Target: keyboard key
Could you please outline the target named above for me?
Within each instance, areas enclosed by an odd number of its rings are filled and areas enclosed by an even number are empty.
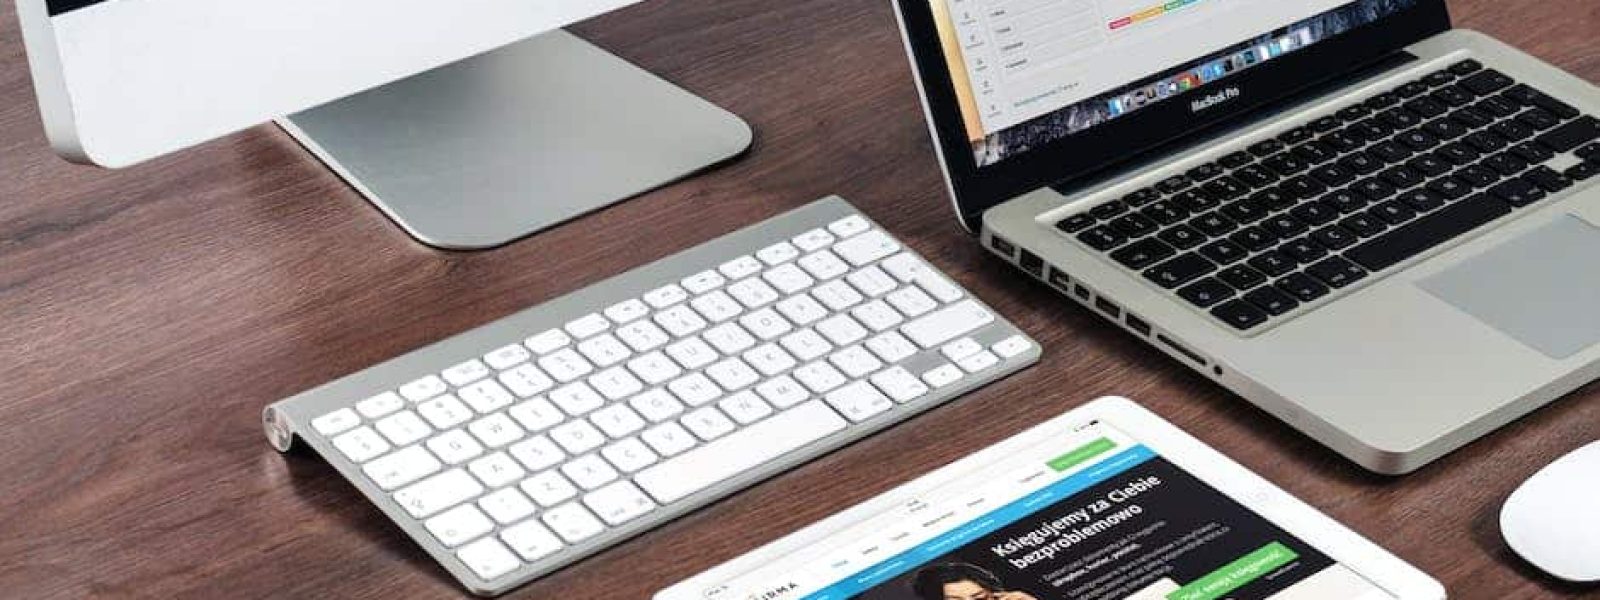
[[[1150,269],[1145,272],[1145,277],[1160,286],[1167,289],[1173,289],[1216,270],[1218,265],[1196,254],[1190,254],[1182,255]]]
[[[475,415],[472,411],[453,396],[447,395],[423,402],[417,405],[417,412],[437,429],[447,430],[467,421]]]
[[[679,424],[674,422],[660,425],[645,432],[640,436],[653,450],[662,456],[673,456],[681,453],[695,446],[697,442],[693,436]]]
[[[484,380],[464,387],[458,391],[457,397],[478,412],[485,414],[496,411],[512,404],[516,401],[516,397],[494,380]]]
[[[1302,302],[1311,302],[1327,294],[1329,290],[1324,284],[1303,273],[1293,273],[1276,282],[1278,288]]]
[[[841,414],[854,422],[861,422],[886,411],[893,406],[892,401],[867,381],[856,381],[828,393],[825,397],[826,402]]]
[[[799,405],[721,439],[692,450],[639,472],[633,480],[659,503],[670,503],[679,500],[734,475],[739,474],[812,443],[845,428],[847,422],[824,403],[813,400]]]
[[[1547,196],[1547,192],[1536,185],[1521,179],[1512,179],[1495,186],[1489,190],[1490,194],[1501,199],[1515,207],[1524,207],[1542,199]]]
[[[1119,234],[1131,237],[1139,237],[1153,232],[1159,227],[1153,220],[1140,214],[1130,214],[1117,218],[1110,222],[1110,226]]]
[[[522,565],[515,556],[491,536],[467,545],[457,552],[457,558],[483,580],[492,580],[515,570]]]
[[[1264,252],[1252,258],[1247,262],[1250,266],[1270,277],[1275,277],[1293,270],[1296,265],[1296,261],[1281,252],[1275,250]]]
[[[1200,249],[1199,253],[1203,256],[1218,264],[1225,265],[1244,259],[1248,254],[1245,250],[1232,242],[1227,240],[1219,240]]]
[[[524,560],[532,562],[553,554],[564,546],[560,539],[540,522],[536,520],[530,520],[505,529],[500,536],[503,541]]]
[[[579,503],[573,502],[551,509],[541,516],[543,523],[569,543],[577,543],[601,533],[605,528],[601,521]]]
[[[912,341],[924,348],[935,347],[994,321],[994,315],[974,300],[965,300],[912,321],[901,327],[900,332]]]
[[[552,467],[566,458],[566,454],[552,441],[547,437],[542,436],[517,443],[510,447],[507,451],[530,471],[538,471]]]
[[[893,367],[873,375],[870,379],[873,385],[896,402],[905,403],[925,395],[930,391],[930,387],[902,367]],[[1031,348],[1031,343],[1018,336],[1017,340]],[[1014,345],[1009,348],[1015,350]],[[1026,347],[1020,351],[1026,351]]]
[[[1511,86],[1515,82],[1511,78],[1493,69],[1488,69],[1461,80],[1460,85],[1478,95],[1487,95]]]
[[[1307,267],[1306,272],[1333,288],[1343,288],[1365,277],[1367,272],[1345,259],[1335,256]]]
[[[989,351],[985,350],[967,357],[957,363],[960,368],[969,373],[977,373],[997,365],[1000,361],[998,357]]]
[[[800,251],[794,246],[786,242],[779,242],[779,243],[768,246],[756,252],[755,257],[770,266],[776,266],[787,262],[796,258],[800,255]],[[690,290],[692,294],[694,290]]]
[[[1278,238],[1274,235],[1259,227],[1251,226],[1242,229],[1230,236],[1229,240],[1251,252],[1261,251],[1271,246]]]
[[[1212,310],[1212,315],[1240,331],[1248,330],[1267,321],[1268,315],[1259,308],[1242,300],[1233,300],[1223,304]]]
[[[332,436],[350,429],[360,424],[361,420],[354,410],[344,408],[324,415],[313,420],[311,425],[316,431],[325,436]]]
[[[583,490],[594,490],[601,486],[616,480],[619,476],[618,472],[607,462],[598,456],[594,455],[587,455],[569,461],[560,468],[561,472],[571,481]]]
[[[765,268],[761,262],[752,256],[746,255],[724,263],[718,267],[718,271],[730,280],[739,280],[757,274]],[[683,299],[679,298],[675,300],[665,296],[677,296],[669,290],[666,295],[656,298],[660,301],[673,300],[662,303],[655,302],[647,295],[644,300],[657,308],[663,308]],[[683,296],[687,296],[686,292]]]
[[[426,447],[447,464],[455,465],[461,464],[482,454],[484,450],[482,445],[475,439],[464,431],[458,429],[449,431],[427,440]]]
[[[1110,254],[1111,258],[1129,269],[1137,270],[1142,269],[1159,261],[1175,255],[1176,251],[1169,245],[1161,241],[1151,238],[1147,238],[1132,243],[1114,251]]]
[[[1362,237],[1370,237],[1378,234],[1387,229],[1388,226],[1382,221],[1365,214],[1357,214],[1340,221],[1340,226]]]
[[[1208,308],[1224,300],[1232,298],[1235,294],[1232,288],[1214,278],[1204,278],[1178,291],[1178,295],[1190,303],[1200,308]]]
[[[478,496],[483,493],[484,489],[479,482],[465,471],[459,468],[443,472],[406,487],[393,494],[393,499],[414,518],[423,519]]]
[[[468,464],[468,470],[488,488],[497,488],[514,482],[523,478],[527,473],[515,460],[505,453],[498,452],[474,461]]]
[[[400,395],[413,402],[419,402],[444,393],[448,390],[448,385],[437,376],[429,375],[413,381],[404,385],[399,388]]]
[[[432,474],[442,468],[442,464],[431,454],[420,446],[412,446],[368,462],[363,467],[363,472],[383,490],[390,491]]]
[[[619,324],[625,324],[646,316],[651,308],[639,299],[630,299],[610,306],[604,312],[605,316],[612,321]],[[698,281],[713,281],[710,277],[716,273],[709,271],[697,277]],[[720,275],[714,281],[721,281]]]
[[[892,255],[900,250],[900,245],[886,234],[879,230],[874,230],[840,242],[831,247],[833,251],[845,260],[858,267]]]
[[[574,420],[551,429],[549,436],[567,452],[573,455],[578,455],[597,448],[606,441],[605,435],[586,420]]]
[[[870,223],[864,218],[858,215],[852,215],[840,219],[832,223],[828,227],[829,231],[841,238],[846,238],[866,231],[871,228]]]
[[[1157,237],[1173,247],[1179,249],[1188,249],[1205,242],[1208,237],[1193,228],[1186,225],[1177,225],[1159,233]],[[1137,269],[1139,267],[1129,267]]]
[[[578,492],[577,487],[555,470],[551,470],[538,474],[523,481],[519,486],[522,491],[541,506],[551,507],[576,496]]]
[[[455,547],[490,532],[494,529],[494,523],[472,504],[465,504],[440,514],[424,522],[425,528],[446,547]]]
[[[630,482],[620,481],[607,486],[585,496],[583,502],[591,511],[611,526],[617,526],[639,517],[655,509],[656,505],[653,501]]]
[[[1114,200],[1094,207],[1090,212],[1093,216],[1102,220],[1110,219],[1126,212],[1130,209],[1127,204],[1118,200]]]
[[[405,401],[398,395],[392,392],[384,392],[357,403],[356,410],[363,416],[369,419],[379,418],[399,410],[405,406]],[[329,435],[326,431],[323,435]],[[322,428],[318,428],[320,433]]]
[[[608,446],[601,451],[601,455],[610,463],[619,470],[623,472],[631,473],[655,463],[660,457],[638,438],[630,438]]]
[[[1059,230],[1066,233],[1077,233],[1095,224],[1098,219],[1087,213],[1080,213],[1057,222],[1055,227]]]
[[[1189,221],[1188,225],[1205,236],[1218,237],[1228,234],[1237,228],[1237,224],[1226,217],[1217,212],[1213,212],[1195,218]]]
[[[1540,135],[1536,140],[1537,143],[1557,153],[1569,152],[1589,142],[1600,138],[1600,120],[1592,116],[1585,116]]]
[[[530,398],[545,392],[555,385],[555,380],[533,365],[520,365],[505,373],[501,373],[500,383],[519,397]]]
[[[458,364],[443,371],[441,375],[450,385],[460,387],[491,375],[491,371],[481,360],[473,359]]]
[[[1299,306],[1299,302],[1276,288],[1269,286],[1265,286],[1251,291],[1245,294],[1244,299],[1264,311],[1271,316],[1278,316],[1291,311]]]
[[[1311,239],[1318,244],[1331,250],[1340,250],[1358,243],[1359,239],[1355,234],[1337,225],[1331,225],[1312,232]]]
[[[1310,263],[1327,255],[1327,249],[1307,238],[1300,238],[1285,243],[1279,247],[1280,251],[1302,264]]]
[[[1218,276],[1220,280],[1237,290],[1243,291],[1253,288],[1266,282],[1266,277],[1259,272],[1249,267],[1241,265],[1236,265],[1222,270]]]
[[[382,419],[375,424],[376,429],[395,446],[405,446],[425,438],[432,433],[432,429],[412,412],[404,411]]]
[[[1370,271],[1381,271],[1483,225],[1510,213],[1512,208],[1503,201],[1486,195],[1479,195],[1447,206],[1412,223],[1394,230],[1347,251],[1345,256]]]
[[[534,514],[537,510],[535,504],[514,487],[508,487],[486,495],[478,501],[478,507],[502,526],[514,523]],[[502,539],[507,539],[509,544],[508,534],[512,530],[502,531]],[[539,556],[530,557],[524,556],[530,560]],[[514,542],[513,549],[517,549]]]

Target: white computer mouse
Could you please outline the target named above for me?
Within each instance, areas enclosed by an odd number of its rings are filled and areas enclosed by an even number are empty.
[[[1529,562],[1557,578],[1580,583],[1600,582],[1600,442],[1595,442],[1569,454],[1542,469],[1510,495],[1502,510],[1500,522],[1502,534],[1511,548]]]

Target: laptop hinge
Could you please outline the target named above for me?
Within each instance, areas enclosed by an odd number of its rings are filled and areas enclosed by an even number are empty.
[[[1179,154],[1207,145],[1249,129],[1316,99],[1336,91],[1353,87],[1417,59],[1415,55],[1403,50],[1391,53],[1360,67],[1309,85],[1237,118],[1206,127],[1167,144],[1161,145],[1095,172],[1056,182],[1046,186],[1064,195],[1071,195],[1105,181],[1140,171],[1152,164],[1175,154]]]

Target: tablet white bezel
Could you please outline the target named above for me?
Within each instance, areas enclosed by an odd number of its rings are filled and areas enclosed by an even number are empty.
[[[653,600],[708,600],[702,590],[779,562],[798,561],[830,550],[820,542],[896,507],[916,496],[969,474],[1008,455],[1089,421],[1102,421],[1119,430],[1207,484],[1403,600],[1443,600],[1447,594],[1440,583],[1370,541],[1235,462],[1150,411],[1125,398],[1109,397],[1095,400],[998,443],[657,593]],[[733,597],[718,600],[743,600]]]

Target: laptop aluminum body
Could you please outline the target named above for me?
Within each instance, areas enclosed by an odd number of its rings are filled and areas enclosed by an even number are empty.
[[[1600,111],[1597,87],[1479,33],[1451,29],[1443,1],[1358,2],[1340,11],[1400,3],[1398,12],[1279,56],[1182,92],[1134,111],[981,168],[995,157],[973,152],[964,130],[976,120],[959,110],[974,103],[951,92],[958,79],[973,82],[982,105],[982,75],[940,51],[939,40],[977,43],[979,38],[936,28],[932,19],[962,20],[962,0],[898,0],[897,7],[941,162],[963,227],[978,234],[986,248],[1188,366],[1369,470],[1393,475],[1412,471],[1600,376],[1600,271],[1591,267],[1600,257],[1600,189],[1591,178],[1301,307],[1289,317],[1243,331],[1228,326],[1056,228],[1061,219],[1128,195],[1384,91],[1473,59],[1593,116]],[[1128,82],[1176,71],[1127,73]],[[1564,168],[1575,159],[1563,154],[1551,163]],[[1167,135],[1150,129],[1182,124]]]

